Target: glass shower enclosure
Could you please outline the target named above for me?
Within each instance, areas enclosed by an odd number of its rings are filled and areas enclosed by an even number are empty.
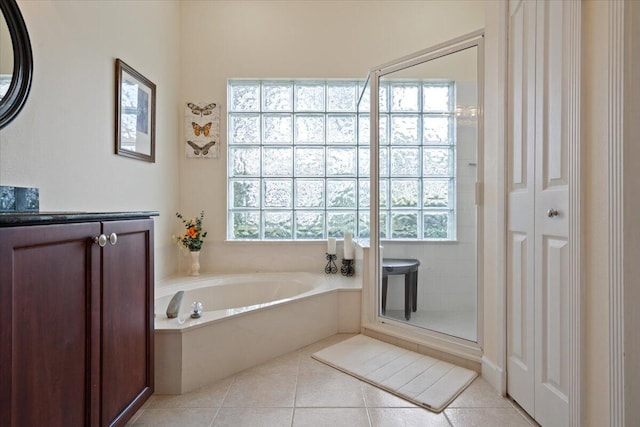
[[[376,286],[370,292],[374,307],[369,320],[379,327],[416,335],[455,341],[481,344],[479,300],[481,287],[480,254],[482,206],[481,180],[482,174],[482,82],[483,35],[477,32],[376,67],[370,72],[359,101],[359,141],[368,140],[370,152],[370,222],[366,228],[370,239],[370,273]]]

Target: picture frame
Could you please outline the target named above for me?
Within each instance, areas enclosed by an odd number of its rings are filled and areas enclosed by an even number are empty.
[[[115,62],[116,81],[115,124],[115,154],[148,162],[155,163],[155,121],[156,99],[156,85],[119,58]]]

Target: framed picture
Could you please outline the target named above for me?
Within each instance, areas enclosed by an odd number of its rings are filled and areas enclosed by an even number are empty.
[[[115,67],[116,73],[116,127],[115,154],[155,163],[155,108],[156,86],[141,74],[125,63],[120,59],[116,59]]]

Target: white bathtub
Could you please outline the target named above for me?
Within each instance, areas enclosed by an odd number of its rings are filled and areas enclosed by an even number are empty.
[[[359,277],[346,278],[339,275],[300,273],[257,273],[255,274],[207,275],[194,278],[175,278],[159,284],[156,289],[155,314],[155,391],[160,394],[181,394],[304,346],[339,332],[360,332],[361,281]],[[166,318],[166,308],[171,298],[179,290],[185,291],[178,318],[170,319]],[[189,318],[191,304],[195,301],[203,303],[203,315],[197,319]]]

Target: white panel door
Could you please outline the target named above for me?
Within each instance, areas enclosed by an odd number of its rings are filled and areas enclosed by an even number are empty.
[[[567,1],[537,1],[536,139],[535,172],[535,311],[535,419],[544,426],[566,426],[569,420],[568,397],[569,325],[568,276],[569,272],[568,217],[568,116],[566,97],[568,69],[567,60],[568,35],[563,24],[566,15]]]
[[[508,393],[533,417],[543,426],[568,426],[569,325],[568,282],[568,133],[568,118],[566,98],[567,72],[565,53],[568,42],[564,27],[566,2],[543,0],[511,0],[509,27],[509,110],[508,148],[509,152],[507,288],[508,296],[507,363]]]
[[[507,345],[508,352],[507,367],[507,391],[528,413],[533,414],[534,407],[534,222],[535,177],[534,172],[535,146],[535,114],[536,4],[530,1],[512,0],[509,6],[509,38],[508,135],[508,242],[507,266],[508,302]]]

